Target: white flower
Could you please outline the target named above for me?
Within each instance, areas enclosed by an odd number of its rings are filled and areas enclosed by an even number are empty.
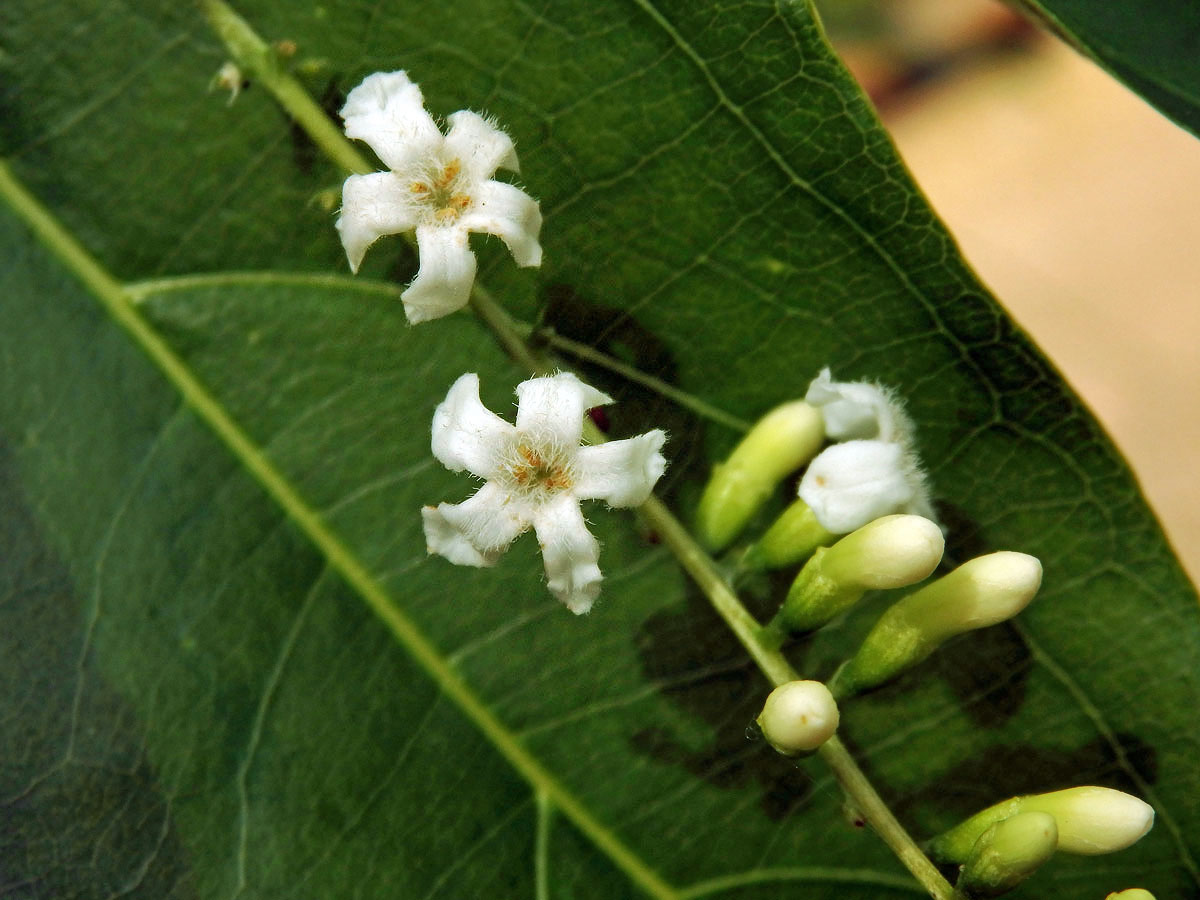
[[[821,525],[834,534],[847,534],[882,516],[900,513],[916,515],[935,521],[936,517],[930,505],[924,477],[912,452],[905,445],[877,440],[851,440],[828,447],[812,461],[800,482],[798,495],[811,509]]]
[[[518,407],[515,426],[488,410],[480,401],[478,375],[466,373],[457,380],[433,414],[432,453],[452,472],[466,470],[487,482],[465,502],[423,508],[424,528],[428,549],[459,565],[492,566],[515,538],[533,526],[542,550],[549,589],[576,614],[588,612],[599,592],[598,543],[588,530],[578,502],[583,499],[601,499],[618,508],[644,503],[667,464],[660,451],[667,435],[657,429],[631,439],[580,447],[583,417],[587,409],[612,402],[611,398],[566,372],[549,377],[534,378],[517,385]]]
[[[828,438],[840,442],[826,448],[812,461],[800,482],[798,495],[811,508],[819,524],[834,534],[847,534],[882,516],[902,513],[921,516],[936,522],[925,479],[914,445],[912,423],[892,390],[866,382],[834,382],[829,368],[824,368],[809,386],[805,401],[821,410]]]
[[[821,409],[825,423],[826,435],[833,440],[875,439],[904,443],[911,441],[912,425],[900,402],[889,389],[867,382],[833,382],[829,367],[823,369],[810,385],[805,398],[806,402]]]
[[[467,304],[477,264],[467,241],[470,231],[496,235],[504,241],[519,266],[540,266],[542,250],[537,240],[542,220],[538,203],[515,186],[491,179],[498,167],[519,170],[512,140],[492,122],[471,111],[457,111],[448,117],[449,130],[444,136],[424,106],[420,88],[402,71],[372,74],[350,92],[341,111],[347,136],[365,141],[391,171],[349,176],[344,185],[341,212],[336,224],[352,270],[356,272],[368,247],[380,236],[415,230],[420,259],[419,273],[401,297],[409,320],[414,323],[446,315]]]

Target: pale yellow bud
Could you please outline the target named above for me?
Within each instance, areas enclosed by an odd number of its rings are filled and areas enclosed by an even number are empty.
[[[931,841],[929,847],[932,856],[940,862],[964,862],[977,838],[991,825],[1021,812],[1044,812],[1054,816],[1058,826],[1058,849],[1063,852],[1085,855],[1095,855],[1118,851],[1132,845],[1149,831],[1154,821],[1154,810],[1142,800],[1114,789],[1095,786],[1082,786],[1049,793],[1011,798],[984,810]]]
[[[1107,895],[1106,900],[1155,900],[1155,896],[1145,889],[1137,888],[1132,888],[1118,892],[1114,892]]]
[[[791,682],[776,688],[769,696],[757,721],[766,740],[781,754],[792,756],[815,750],[836,732],[839,722],[839,713],[836,702],[827,687],[820,682],[806,680]]]
[[[1037,558],[1021,553],[1002,551],[974,559],[895,604],[886,611],[865,639],[857,654],[835,677],[837,695],[846,696],[879,685],[925,659],[948,638],[967,631],[994,625],[1017,614],[1031,601],[1041,583],[1042,567]]]
[[[936,568],[944,548],[944,538],[937,525],[921,516],[894,515],[878,519],[844,537],[831,547],[818,549],[796,578],[774,623],[775,627],[792,632],[803,632],[819,627],[861,598],[866,591],[902,587],[924,580]]]
[[[716,466],[701,498],[697,514],[697,534],[710,550],[722,550],[736,537],[784,478],[801,467],[815,456],[826,438],[821,412],[803,401],[795,401],[775,408],[755,424],[725,462]]]

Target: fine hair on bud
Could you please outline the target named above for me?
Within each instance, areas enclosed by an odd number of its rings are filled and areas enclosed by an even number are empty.
[[[827,687],[819,681],[801,680],[787,683],[774,689],[767,699],[757,722],[766,740],[780,753],[787,756],[795,756],[815,750],[836,732],[840,718],[837,704]]]

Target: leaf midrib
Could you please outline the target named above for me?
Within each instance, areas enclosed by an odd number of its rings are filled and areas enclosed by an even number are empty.
[[[88,290],[158,368],[192,410],[210,428],[257,483],[272,498],[380,620],[447,697],[465,714],[536,793],[544,794],[633,882],[658,900],[679,900],[679,892],[587,810],[581,801],[538,762],[471,689],[412,620],[399,610],[383,587],[269,459],[135,307],[132,294],[87,251],[14,176],[8,165],[0,160],[0,196],[36,237]]]

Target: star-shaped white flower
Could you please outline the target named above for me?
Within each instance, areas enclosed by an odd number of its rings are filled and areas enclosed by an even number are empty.
[[[580,446],[584,412],[613,400],[569,373],[530,379],[517,386],[518,408],[515,427],[480,403],[478,375],[461,375],[433,414],[432,452],[450,471],[466,470],[487,482],[471,497],[458,505],[445,503],[422,509],[427,549],[459,565],[492,566],[518,535],[533,527],[542,550],[549,589],[576,614],[587,613],[598,595],[602,576],[598,566],[599,544],[588,530],[580,508],[580,499],[601,499],[618,508],[644,503],[667,465],[660,451],[667,437],[662,430],[653,430],[633,438],[592,446]]]
[[[336,224],[352,270],[356,273],[368,247],[380,236],[415,230],[420,259],[419,273],[401,297],[409,321],[415,323],[445,315],[467,304],[477,265],[467,239],[472,231],[500,236],[519,266],[540,266],[542,252],[538,240],[542,219],[538,203],[516,186],[491,179],[498,167],[519,170],[512,139],[489,120],[471,111],[457,111],[448,117],[449,130],[444,136],[424,106],[421,92],[404,71],[372,74],[350,92],[341,111],[347,136],[365,141],[391,171],[349,176],[344,185],[342,207]]]

